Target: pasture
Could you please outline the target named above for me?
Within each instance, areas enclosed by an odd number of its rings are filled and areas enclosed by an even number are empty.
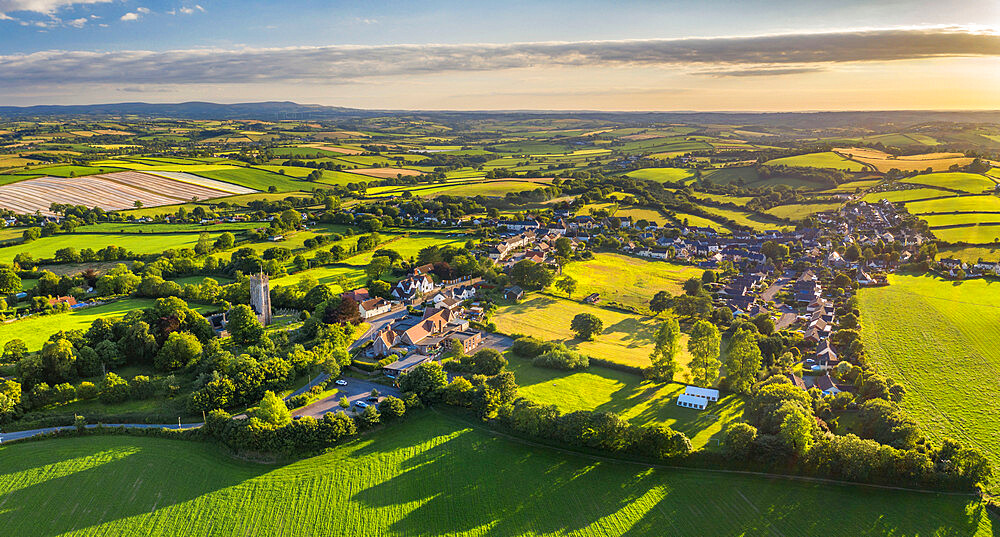
[[[1000,398],[996,397],[995,382],[1000,376],[1000,351],[996,344],[1000,334],[997,318],[1000,313],[1000,282],[973,279],[958,283],[927,276],[890,275],[888,287],[862,289],[859,295],[863,326],[862,335],[865,346],[879,371],[907,386],[907,393],[901,404],[931,438],[953,437],[966,444],[976,446],[990,457],[994,465],[1000,464]]]
[[[982,175],[962,172],[945,172],[920,175],[901,180],[901,182],[913,184],[917,184],[971,193],[980,193],[986,191],[991,191],[995,189],[996,185],[993,181]]]
[[[693,535],[993,535],[991,519],[970,498],[686,469],[655,468],[551,450],[502,436],[457,417],[424,411],[401,422],[333,448],[325,454],[282,465],[262,465],[229,457],[212,444],[142,437],[94,436],[51,440],[0,447],[0,496],[5,506],[0,521],[9,535],[78,536],[157,535],[162,537],[253,535],[516,536],[527,535],[628,536]],[[815,508],[833,503],[835,509]]]
[[[973,212],[974,211],[1000,211],[1000,197],[992,196],[954,196],[946,198],[933,200],[911,202],[906,204],[907,210],[913,214],[936,213],[944,212],[961,211]]]
[[[22,339],[30,351],[39,350],[50,336],[60,331],[79,330],[86,330],[94,320],[104,317],[121,317],[130,311],[153,306],[154,299],[136,299],[128,298],[97,306],[73,310],[67,313],[43,316],[34,316],[21,320],[8,323],[0,324],[0,347],[12,339]],[[192,304],[193,308],[200,310],[206,309],[206,307]]]
[[[800,220],[818,212],[822,212],[835,210],[839,208],[841,204],[837,202],[832,202],[828,203],[814,203],[792,204],[777,206],[767,210],[767,213],[780,218],[788,218],[794,220]]]
[[[235,184],[248,188],[261,191],[268,191],[269,187],[273,186],[279,191],[284,192],[309,189],[310,183],[264,170],[253,168],[244,168],[229,166],[216,166],[211,169],[203,171],[190,170],[190,172],[207,178]]]
[[[628,365],[643,367],[650,365],[649,356],[653,347],[653,337],[658,324],[655,318],[628,314],[551,296],[533,294],[527,296],[523,302],[498,308],[493,317],[500,331],[509,334],[531,335],[543,340],[565,343],[568,347],[590,356]],[[579,313],[591,313],[603,320],[604,330],[594,341],[579,341],[570,328],[571,319]]]
[[[672,295],[681,294],[684,281],[691,278],[700,278],[703,270],[691,266],[679,265],[658,260],[654,261],[613,253],[598,253],[590,260],[569,263],[563,269],[563,273],[578,281],[578,289],[573,297],[581,298],[592,293],[600,293],[602,302],[612,301],[643,309],[648,308],[649,301],[657,291],[666,290]]]
[[[995,261],[1000,260],[1000,245],[983,247],[965,246],[960,247],[956,246],[939,246],[939,258],[944,258],[951,257],[962,260],[966,262],[975,263],[981,259],[989,261]]]
[[[25,252],[33,256],[36,260],[53,258],[57,250],[71,247],[80,250],[87,248],[98,250],[112,244],[138,254],[159,253],[171,248],[194,247],[198,240],[199,233],[162,233],[150,234],[128,233],[121,234],[117,233],[72,233],[70,234],[59,234],[29,242],[0,248],[0,262],[11,263],[18,253]],[[213,240],[221,233],[212,233],[211,236]]]
[[[593,365],[585,371],[566,372],[532,366],[530,360],[509,354],[509,369],[515,373],[521,396],[536,402],[555,405],[562,412],[592,410],[616,413],[636,425],[663,424],[682,432],[690,438],[695,449],[720,450],[727,425],[742,421],[744,400],[738,395],[727,394],[704,411],[679,407],[676,403],[677,396],[684,391],[684,385],[677,383],[661,384],[647,381],[636,375]],[[687,362],[690,358],[685,354],[679,361]]]
[[[1000,226],[996,225],[972,225],[955,228],[937,229],[930,230],[940,240],[953,243],[962,242],[972,244],[981,244],[992,243],[997,240],[1000,240]]]
[[[855,172],[865,171],[868,167],[863,164],[852,160],[833,152],[820,152],[780,158],[771,160],[765,163],[768,165],[780,165],[800,167],[805,167],[822,168],[844,170]]]
[[[628,172],[626,175],[634,179],[654,181],[657,182],[684,182],[694,177],[694,171],[690,169],[680,168],[646,168]]]
[[[837,152],[874,167],[878,172],[885,173],[894,168],[905,172],[912,171],[923,171],[930,167],[933,172],[947,171],[953,165],[966,166],[974,160],[959,153],[928,153],[896,157],[890,154],[867,148],[847,148],[845,149],[836,149]]]
[[[881,192],[871,192],[865,195],[861,200],[871,203],[876,203],[884,199],[891,202],[905,202],[950,196],[955,193],[931,188],[912,188],[910,189],[885,191]]]
[[[741,225],[749,227],[755,230],[767,230],[778,229],[787,225],[781,222],[754,214],[746,212],[730,209],[711,207],[703,207],[706,212],[724,217],[732,220]]]

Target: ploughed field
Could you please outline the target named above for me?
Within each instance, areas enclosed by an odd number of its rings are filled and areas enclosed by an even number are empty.
[[[137,201],[149,207],[175,204],[190,201],[194,198],[209,199],[235,194],[252,193],[253,190],[184,173],[164,175],[130,171],[78,177],[40,177],[0,186],[0,208],[9,209],[22,214],[40,211],[44,214],[52,214],[50,208],[53,203],[99,207],[105,210],[117,210],[133,207]]]
[[[335,448],[326,454],[283,465],[261,465],[231,458],[211,444],[141,437],[104,436],[60,439],[0,447],[0,522],[6,535],[94,537],[128,535],[187,536],[192,535],[357,536],[362,535],[471,536],[570,535],[588,536],[735,535],[859,536],[866,535],[994,535],[988,516],[971,498],[693,470],[649,467],[557,451],[498,436],[479,425],[429,410]]]
[[[1000,349],[996,343],[1000,338],[1000,282],[980,280],[953,282],[927,276],[890,275],[888,287],[864,289],[859,293],[863,326],[862,335],[866,348],[880,371],[906,386],[908,390],[901,404],[931,438],[952,437],[987,453],[994,465],[1000,465],[1000,399],[997,395],[997,381],[1000,377]]]

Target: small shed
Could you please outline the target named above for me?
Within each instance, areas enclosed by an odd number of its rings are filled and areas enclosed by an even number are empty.
[[[702,410],[706,409],[708,400],[704,398],[691,395],[685,393],[679,395],[677,399],[677,405],[686,408],[690,408]]]
[[[719,391],[715,389],[697,387],[695,386],[687,386],[684,394],[689,396],[701,398],[709,402],[713,402],[718,401],[719,395]]]

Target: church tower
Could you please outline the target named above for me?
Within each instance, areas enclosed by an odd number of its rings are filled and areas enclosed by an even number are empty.
[[[271,314],[271,306],[269,284],[269,277],[265,274],[261,272],[258,276],[252,276],[250,280],[250,302],[252,307],[257,315],[260,322],[265,326],[269,325],[272,319]]]

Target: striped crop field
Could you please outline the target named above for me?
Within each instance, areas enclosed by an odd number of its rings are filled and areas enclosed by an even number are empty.
[[[230,195],[237,186],[202,178],[196,183],[160,175],[130,171],[105,174],[79,177],[41,177],[0,186],[0,207],[22,214],[28,214],[40,211],[44,214],[52,214],[49,210],[52,203],[99,207],[105,210],[117,210],[134,207],[137,201],[148,207],[168,205],[189,201],[193,198],[210,199]]]
[[[867,535],[995,535],[988,515],[972,498],[684,469],[654,468],[560,452],[500,436],[479,425],[428,410],[332,449],[325,454],[283,465],[262,465],[230,458],[212,444],[142,437],[94,436],[49,440],[0,448],[0,503],[0,521],[7,535],[103,537],[125,535],[190,536],[270,535],[275,536],[472,536],[571,535],[575,536],[748,535],[862,536]]]

